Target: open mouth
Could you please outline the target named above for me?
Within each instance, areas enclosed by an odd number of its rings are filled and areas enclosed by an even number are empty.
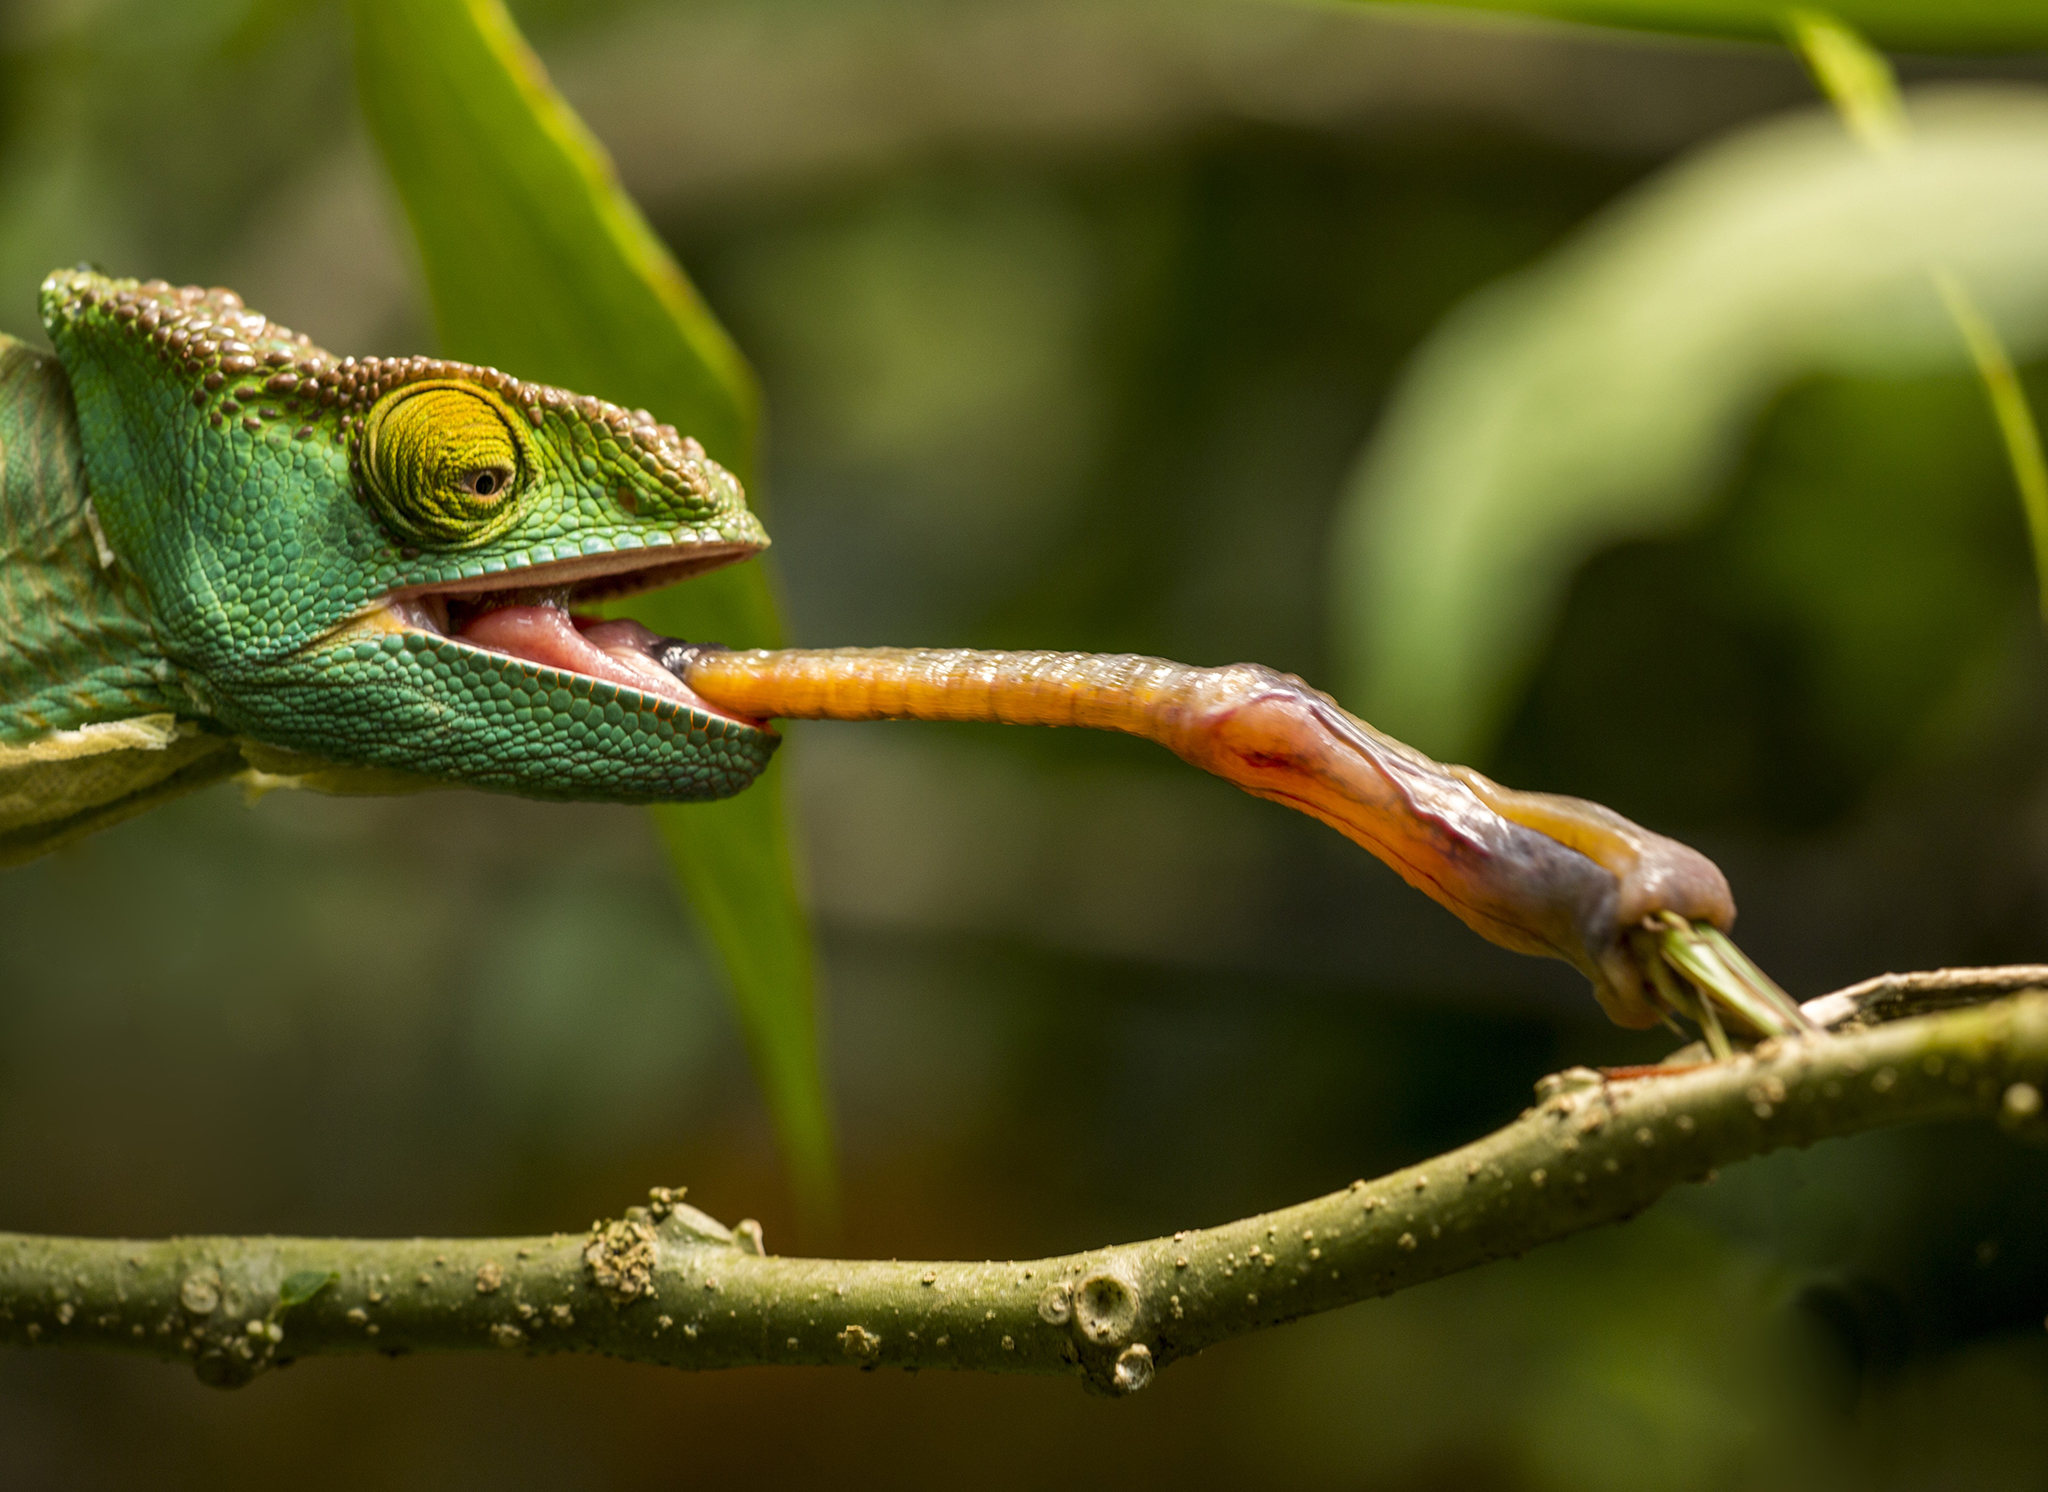
[[[375,621],[382,626],[425,633],[533,665],[603,681],[676,702],[703,713],[757,729],[764,723],[717,707],[688,688],[682,677],[696,655],[719,644],[690,643],[658,634],[638,622],[576,613],[574,606],[655,587],[751,554],[752,548],[735,546],[732,552],[701,553],[679,566],[673,559],[651,562],[642,556],[616,555],[549,563],[494,577],[408,591],[389,596]]]

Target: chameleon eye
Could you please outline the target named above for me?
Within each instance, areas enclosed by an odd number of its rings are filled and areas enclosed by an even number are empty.
[[[458,484],[464,490],[479,498],[489,498],[499,496],[510,486],[511,471],[498,467],[486,467],[465,473]]]
[[[434,380],[403,386],[378,401],[364,422],[359,465],[371,500],[380,517],[401,537],[424,546],[454,548],[478,545],[504,531],[518,516],[514,497],[527,453],[516,416],[490,391],[457,380]]]

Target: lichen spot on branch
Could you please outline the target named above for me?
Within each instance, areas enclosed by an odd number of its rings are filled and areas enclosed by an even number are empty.
[[[657,1258],[654,1246],[656,1234],[651,1224],[636,1217],[625,1217],[595,1228],[584,1246],[583,1257],[595,1284],[618,1306],[654,1294],[654,1275]]]

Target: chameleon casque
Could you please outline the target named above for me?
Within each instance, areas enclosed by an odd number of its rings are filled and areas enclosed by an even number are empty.
[[[24,860],[181,793],[226,778],[349,793],[452,784],[546,798],[648,803],[727,797],[754,781],[777,744],[770,717],[975,719],[1102,728],[1146,736],[1239,786],[1330,822],[1494,942],[1575,963],[1615,1020],[1637,1027],[1692,1009],[1644,940],[1658,926],[1726,931],[1735,913],[1724,878],[1702,855],[1583,800],[1512,791],[1384,737],[1299,680],[1253,664],[1203,670],[1136,656],[861,649],[734,654],[579,609],[753,556],[768,544],[737,483],[693,441],[649,416],[486,369],[427,358],[338,358],[248,309],[232,292],[110,278],[83,267],[45,280],[40,307],[55,357],[0,336],[0,864]],[[1741,1024],[1767,1034],[1801,1027],[1797,1009],[1759,974],[1760,985],[1726,1003]]]

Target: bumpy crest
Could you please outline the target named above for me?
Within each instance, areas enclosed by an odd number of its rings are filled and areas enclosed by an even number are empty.
[[[487,469],[492,463],[451,464],[445,444],[460,444],[460,430],[439,441],[428,415],[439,413],[477,437],[496,416],[514,456],[502,469],[516,486],[535,475],[519,465],[533,455],[523,429],[549,432],[572,477],[601,481],[621,472],[631,479],[610,483],[620,517],[639,524],[688,525],[674,533],[678,543],[729,543],[754,548],[766,543],[735,481],[692,439],[643,410],[628,411],[599,399],[520,379],[499,370],[428,357],[337,357],[251,309],[233,291],[110,278],[82,269],[54,273],[42,285],[44,320],[52,325],[107,319],[145,343],[192,388],[192,402],[216,431],[238,424],[251,435],[285,427],[295,440],[310,440],[330,423],[344,441],[359,491],[402,544],[422,548],[472,547],[504,533],[517,511],[516,492],[461,490],[461,479]],[[446,399],[414,399],[436,389],[467,392],[468,407]],[[393,465],[393,440],[405,454]]]
[[[748,558],[768,542],[735,480],[697,444],[645,412],[435,357],[338,358],[251,310],[232,292],[114,279],[83,269],[47,278],[42,312],[75,397],[94,532],[146,600],[150,633],[185,709],[253,743],[270,773],[401,772],[539,796],[673,802],[734,792],[762,768],[775,741],[758,723],[720,713],[692,694],[666,662],[671,640],[590,607]]]

